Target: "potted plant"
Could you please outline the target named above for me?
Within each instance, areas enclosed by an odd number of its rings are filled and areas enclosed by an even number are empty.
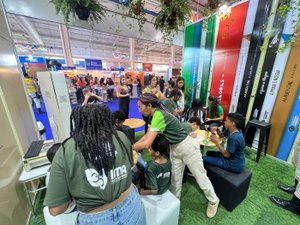
[[[129,4],[129,8],[128,15],[132,17],[137,19],[138,20],[139,30],[141,32],[143,32],[143,26],[147,20],[145,16],[144,5],[145,4],[144,0],[131,0]]]
[[[163,40],[171,42],[173,39],[174,35],[178,32],[179,28],[184,26],[186,18],[188,18],[191,14],[191,12],[188,1],[184,0],[173,0],[169,2],[167,7],[164,1],[166,0],[161,0],[161,10],[156,17],[154,25],[156,30],[160,30],[161,31],[163,35]]]
[[[65,23],[68,27],[70,20],[70,14],[71,12],[75,18],[75,13],[79,19],[82,20],[90,20],[93,22],[99,23],[102,19],[105,14],[105,9],[106,9],[99,1],[95,0],[51,0],[50,3],[52,3],[55,7],[57,15],[58,13],[62,13],[64,16]]]

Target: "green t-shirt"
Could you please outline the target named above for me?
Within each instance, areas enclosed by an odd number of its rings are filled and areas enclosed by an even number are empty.
[[[208,118],[212,119],[222,116],[220,115],[224,115],[224,110],[222,106],[220,105],[218,105],[218,110],[217,108],[218,112],[218,113],[219,114],[214,116],[211,111],[211,107],[212,107],[210,103],[208,106],[208,116],[207,114]]]
[[[149,163],[146,173],[146,180],[145,189],[148,190],[158,190],[158,194],[162,194],[166,192],[169,188],[171,181],[171,164],[169,160],[167,162],[163,164],[159,164],[154,161]]]
[[[184,128],[184,129],[189,135],[192,131],[192,128],[190,124],[185,122],[181,123],[183,128]]]
[[[64,204],[73,198],[75,200],[78,210],[84,212],[88,212],[105,204],[111,202],[120,197],[120,195],[130,187],[131,183],[131,160],[132,154],[131,143],[124,133],[117,131],[117,133],[121,140],[124,144],[126,149],[123,149],[117,140],[115,136],[113,136],[113,142],[116,149],[116,157],[113,169],[110,170],[107,175],[104,172],[101,176],[91,164],[87,165],[80,151],[75,149],[75,141],[71,138],[64,144],[65,152],[62,147],[56,153],[52,163],[49,183],[44,201],[44,205],[51,206],[56,206]]]
[[[176,117],[175,117],[169,113],[166,112],[159,109],[156,109],[151,120],[150,131],[155,131],[162,135],[170,144],[177,144],[184,140],[188,135],[188,134],[184,129],[182,125]]]
[[[173,114],[174,112],[177,108],[177,104],[171,99],[166,99],[168,100],[163,101],[163,103],[165,106],[169,111],[169,112]]]

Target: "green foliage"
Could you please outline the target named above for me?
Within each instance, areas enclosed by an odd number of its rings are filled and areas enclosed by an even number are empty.
[[[189,17],[191,15],[191,11],[189,5],[189,1],[183,0],[172,0],[169,4],[168,2],[169,7],[164,4],[164,0],[161,0],[161,10],[158,14],[155,20],[154,26],[156,30],[160,30],[161,31],[163,35],[163,39],[170,42],[172,41],[175,34],[178,33],[180,27],[183,27],[185,24],[185,19]]]
[[[93,0],[53,0],[49,1],[54,5],[56,10],[56,14],[60,13],[64,15],[65,24],[68,26],[70,22],[70,14],[71,12],[76,19],[76,13],[75,8],[79,6],[84,7],[90,12],[90,15],[88,19],[93,23],[95,23],[93,22],[99,23],[105,15],[106,6],[105,8],[103,5],[99,2],[101,1]]]
[[[145,16],[144,6],[145,2],[144,0],[131,0],[129,4],[129,8],[128,15],[132,17],[137,19],[138,20],[139,30],[141,32],[143,32],[143,26],[147,20]],[[130,30],[132,27],[132,25],[133,24],[127,24],[128,27],[131,27]]]
[[[185,107],[190,107],[192,103],[193,99],[194,101],[192,94],[195,93],[196,93],[197,89],[201,88],[200,87],[201,81],[199,81],[195,83],[194,84],[187,88],[186,86],[185,89],[184,93],[185,99]]]
[[[300,1],[294,0],[289,1],[285,0],[280,0],[280,7],[278,8],[278,12],[282,18],[282,19],[286,20],[288,13],[290,13],[296,17],[292,22],[292,26],[295,31],[292,35],[287,42],[285,42],[283,46],[277,50],[279,51],[277,52],[283,52],[290,46],[294,43],[298,34],[300,27],[299,23],[300,19]]]

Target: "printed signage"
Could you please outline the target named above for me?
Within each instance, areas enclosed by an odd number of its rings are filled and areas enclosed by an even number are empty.
[[[102,70],[102,62],[101,60],[93,59],[85,59],[86,67],[87,70]]]

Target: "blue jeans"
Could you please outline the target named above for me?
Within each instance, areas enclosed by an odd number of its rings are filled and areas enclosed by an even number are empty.
[[[122,225],[126,224],[135,225],[146,225],[145,210],[140,196],[136,187],[132,184],[132,190],[128,197],[122,202],[113,208],[105,211],[94,214],[88,214],[79,212],[77,219],[77,225]]]
[[[227,170],[228,169],[226,165],[225,160],[223,157],[221,152],[219,152],[209,151],[208,153],[207,151],[207,156],[202,156],[204,164],[206,164],[219,167],[220,168]]]

